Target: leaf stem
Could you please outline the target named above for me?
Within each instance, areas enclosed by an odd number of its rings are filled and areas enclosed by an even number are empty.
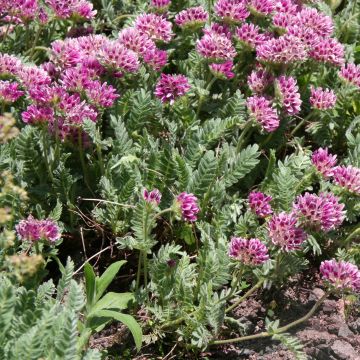
[[[245,141],[245,137],[249,132],[252,127],[252,120],[248,120],[243,129],[238,140],[236,150],[238,154],[243,147],[244,139]]]

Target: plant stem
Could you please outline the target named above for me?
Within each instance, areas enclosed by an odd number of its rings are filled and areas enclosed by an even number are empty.
[[[82,136],[81,129],[78,130],[78,134],[79,140],[78,138],[79,146],[79,152],[80,160],[82,168],[84,181],[87,187],[90,191],[92,194],[92,192],[91,188],[89,184],[88,177],[87,168],[85,163],[84,150],[82,140]]]
[[[215,340],[210,343],[212,345],[221,345],[231,343],[240,342],[273,336],[275,334],[283,333],[287,331],[291,328],[296,326],[308,320],[315,312],[321,305],[328,296],[330,294],[325,293],[315,304],[306,315],[297,320],[294,321],[284,326],[277,329],[273,332],[264,332],[257,334],[246,336],[230,339],[219,340]]]
[[[144,274],[144,285],[145,289],[147,289],[148,281],[147,264],[147,252],[145,251],[143,251],[143,258]]]
[[[248,133],[249,131],[252,127],[252,120],[248,120],[243,129],[238,140],[236,149],[237,153],[239,153],[243,146],[244,141],[245,137]]]
[[[33,59],[33,57],[36,45],[38,41],[42,30],[42,26],[40,24],[36,33],[32,46],[30,50],[30,56],[29,54],[30,59]]]
[[[43,127],[42,132],[43,148],[44,152],[44,156],[45,164],[50,178],[53,182],[54,179],[52,171],[49,160],[49,155],[48,151],[49,149],[49,145],[47,139],[48,134],[47,133],[47,129]]]
[[[199,115],[201,111],[202,106],[205,99],[205,96],[201,95],[199,99],[198,107],[197,110],[196,114],[196,118],[199,119]],[[210,81],[205,89],[205,90],[209,92],[212,86],[215,82],[216,81],[216,77],[213,77]]]
[[[261,279],[250,289],[241,297],[234,303],[225,310],[225,313],[227,313],[235,308],[243,301],[248,297],[254,293],[257,289],[261,287],[264,281],[265,280]]]
[[[312,112],[310,112],[306,117],[302,119],[298,125],[291,131],[291,136],[294,136],[295,134],[304,124],[312,115]]]
[[[173,212],[174,211],[172,207],[171,208],[167,208],[159,212],[154,216],[154,220],[160,217],[164,214],[169,212]]]
[[[349,235],[347,237],[344,242],[345,245],[347,245],[351,239],[355,237],[356,235],[360,235],[360,226],[358,227]]]
[[[136,291],[138,291],[140,283],[141,270],[142,256],[142,252],[141,250],[139,254],[138,265],[137,273],[136,284],[136,288],[135,286]]]

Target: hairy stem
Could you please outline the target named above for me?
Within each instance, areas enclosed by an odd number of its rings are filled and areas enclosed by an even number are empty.
[[[252,120],[248,120],[243,129],[238,140],[236,149],[237,151],[237,153],[239,153],[243,147],[243,144],[246,142],[244,141],[247,134],[248,134],[252,127]]]

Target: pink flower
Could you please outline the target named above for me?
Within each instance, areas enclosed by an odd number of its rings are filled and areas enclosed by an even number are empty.
[[[236,30],[235,37],[249,48],[254,49],[259,45],[263,44],[266,40],[269,40],[269,36],[266,34],[260,33],[260,29],[257,25],[245,23],[239,27],[236,28]]]
[[[15,227],[19,238],[24,241],[29,241],[33,242],[41,240],[45,240],[53,243],[62,237],[61,236],[60,229],[54,221],[49,219],[42,220],[38,220],[29,215],[27,219],[21,220],[17,226]]]
[[[264,69],[261,68],[257,70],[253,70],[247,79],[247,83],[252,92],[257,93],[261,93],[265,91],[266,89],[274,80],[273,76],[268,72]]]
[[[2,101],[6,103],[12,103],[14,102],[22,96],[24,95],[24,92],[18,89],[19,85],[19,84],[15,82],[3,81],[0,80],[0,102]]]
[[[167,54],[168,53],[164,50],[155,49],[154,51],[150,51],[145,54],[144,57],[144,62],[149,65],[152,69],[156,71],[160,71],[167,63],[168,58]]]
[[[51,107],[39,106],[35,105],[31,105],[27,107],[26,111],[22,112],[22,119],[24,123],[29,124],[33,124],[45,122],[50,122],[53,120],[54,116],[54,112],[52,108]]]
[[[327,38],[325,39],[321,39],[315,43],[309,53],[310,57],[317,61],[322,62],[328,63],[336,66],[340,66],[345,62],[344,55],[344,46],[335,39],[331,38]]]
[[[129,72],[135,72],[139,69],[140,65],[137,54],[131,50],[128,49],[117,41],[112,41],[108,40],[103,46],[100,51],[99,55],[99,59],[102,65],[115,71],[121,74]]]
[[[349,63],[344,65],[343,66],[339,72],[339,76],[346,81],[360,88],[360,65],[356,65],[353,63]]]
[[[57,17],[61,19],[67,19],[73,16],[83,18],[89,20],[95,17],[96,13],[96,10],[93,10],[93,5],[91,2],[84,0],[45,0],[46,4],[50,7]]]
[[[280,76],[276,81],[276,85],[277,91],[281,105],[285,108],[285,111],[289,114],[296,114],[300,112],[301,103],[302,103],[298,89],[296,79],[292,77]]]
[[[86,95],[89,100],[89,102],[98,107],[105,108],[113,106],[114,102],[119,96],[116,92],[116,89],[106,83],[102,83],[97,80],[90,82],[87,86],[85,90]]]
[[[291,0],[277,0],[275,7],[276,11],[279,13],[283,13],[291,15],[296,15],[298,11],[298,5]]]
[[[323,278],[330,286],[336,290],[345,291],[360,291],[360,272],[357,266],[351,263],[342,261],[337,262],[335,259],[323,261],[320,266],[320,272]]]
[[[261,192],[251,192],[248,199],[251,210],[257,215],[261,217],[265,217],[273,213],[270,203],[272,199],[271,195],[270,197]]]
[[[246,265],[254,266],[263,264],[269,259],[268,250],[265,244],[256,238],[249,239],[233,237],[231,240],[229,247],[229,256],[236,260],[240,261]]]
[[[227,79],[231,79],[236,75],[232,72],[233,66],[233,61],[227,61],[224,63],[220,64],[214,63],[209,65],[210,70],[214,76],[220,79],[226,80]]]
[[[153,40],[151,40],[146,34],[141,34],[139,30],[131,27],[122,30],[119,34],[119,42],[125,46],[128,49],[133,51],[143,58],[147,53],[156,51],[156,46]]]
[[[268,132],[272,132],[276,130],[279,126],[280,122],[278,115],[275,109],[271,105],[270,101],[264,97],[260,96],[254,96],[247,98],[247,107],[250,113],[250,117],[255,119],[259,123],[260,123],[264,130]]]
[[[163,103],[168,102],[173,105],[176,99],[186,94],[190,90],[190,86],[188,81],[186,77],[182,75],[169,75],[162,73],[160,78],[156,85],[155,92],[155,96],[159,98]]]
[[[210,35],[215,34],[226,37],[227,38],[230,40],[231,40],[232,36],[231,30],[230,30],[229,26],[225,25],[226,24],[213,23],[209,26],[207,26],[203,29],[203,33],[206,35]]]
[[[348,166],[338,166],[333,169],[333,174],[334,182],[340,186],[345,188],[352,192],[357,194],[360,195],[360,169],[356,167],[350,165]]]
[[[90,83],[92,81],[90,72],[85,68],[72,67],[64,70],[61,75],[60,83],[67,91],[82,92]]]
[[[202,6],[197,6],[199,7],[192,7],[184,10],[175,15],[175,23],[181,28],[192,29],[196,29],[201,27],[205,24],[208,19],[208,15],[209,16],[207,12]]]
[[[248,0],[248,5],[251,13],[255,15],[260,15],[262,16],[271,14],[275,9],[276,0]]]
[[[146,202],[153,203],[156,205],[159,205],[161,200],[162,195],[160,191],[158,189],[154,189],[151,191],[149,193],[147,189],[144,189],[143,193],[143,197]]]
[[[138,30],[141,34],[146,35],[150,38],[155,41],[161,41],[167,43],[171,40],[174,35],[172,31],[172,26],[171,22],[167,21],[164,17],[156,14],[142,14],[136,18],[134,27]]]
[[[171,0],[151,0],[151,6],[159,12],[165,12],[169,7],[171,3]]]
[[[289,64],[298,62],[302,62],[306,60],[308,56],[305,44],[297,37],[292,35],[284,35],[280,37],[268,40],[259,45],[256,49],[257,53],[257,60],[261,62],[267,63],[282,64]]]
[[[312,157],[311,159],[312,163],[321,174],[325,177],[329,177],[333,175],[333,168],[336,164],[337,160],[337,155],[333,155],[328,152],[328,148],[320,148],[313,152]]]
[[[214,8],[215,10],[215,14],[219,17],[226,23],[233,24],[237,24],[243,22],[250,14],[246,6],[246,2],[241,0],[218,0],[215,4]]]
[[[40,85],[48,85],[51,83],[51,79],[47,72],[40,68],[35,66],[24,66],[18,71],[17,76],[23,86],[29,89],[35,86]]]
[[[341,225],[345,218],[344,204],[339,203],[339,199],[331,193],[320,193],[320,195],[305,193],[305,194],[297,197],[296,201],[293,205],[293,209],[301,224],[305,226],[318,231],[320,229],[325,232],[328,232],[335,229]]]
[[[233,60],[236,55],[236,51],[231,42],[231,40],[224,36],[214,33],[210,33],[204,35],[201,39],[197,41],[196,49],[199,54],[206,58],[211,60],[215,62],[220,62],[229,60]]]
[[[281,248],[281,250],[287,252],[301,249],[301,247],[306,238],[306,234],[301,228],[297,227],[297,220],[293,213],[289,214],[282,212],[271,218],[268,224],[268,228],[269,236],[273,244]]]
[[[310,89],[311,92],[310,103],[312,107],[320,110],[325,110],[333,108],[335,105],[337,98],[333,90],[327,89],[323,89],[320,87],[315,89],[312,85]]]
[[[179,205],[182,215],[183,219],[186,221],[193,222],[197,220],[197,215],[200,210],[197,203],[197,197],[190,193],[182,192],[181,194],[177,196],[176,200],[178,205]]]
[[[53,41],[51,45],[51,49],[50,60],[57,66],[61,68],[66,68],[76,66],[80,61],[83,54],[79,48],[78,43],[78,39],[68,39],[64,41],[60,40]]]
[[[25,23],[35,19],[39,9],[38,0],[13,0],[10,2],[3,2],[5,3],[0,5],[2,12],[7,13],[10,18],[15,17],[21,19],[21,21]]]
[[[64,88],[58,85],[35,85],[35,86],[29,89],[28,92],[31,99],[38,104],[46,105],[47,104],[56,104],[65,93],[66,92]]]
[[[1,54],[0,52],[0,75],[10,75],[15,76],[22,67],[22,65],[21,60],[16,57],[11,55],[5,54]]]

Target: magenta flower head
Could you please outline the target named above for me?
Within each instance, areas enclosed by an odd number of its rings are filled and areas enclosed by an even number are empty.
[[[306,234],[301,228],[297,227],[297,220],[293,213],[289,214],[282,212],[271,218],[268,224],[268,228],[269,236],[273,244],[281,248],[281,250],[286,252],[293,251],[301,249],[301,247],[306,238]]]
[[[151,3],[151,7],[157,11],[157,12],[162,13],[166,12],[171,4],[171,0],[151,0],[150,5]]]
[[[233,71],[232,73],[233,65],[233,61],[227,61],[221,64],[214,63],[209,65],[210,70],[213,75],[217,78],[225,80],[228,79],[232,79],[235,75]]]
[[[261,68],[257,70],[253,70],[247,79],[247,83],[250,89],[253,93],[259,93],[257,94],[263,93],[266,89],[274,80],[272,74],[268,72],[264,69]]]
[[[269,259],[268,250],[265,244],[256,238],[249,239],[233,237],[231,240],[229,247],[229,256],[235,260],[239,261],[246,265],[253,266],[260,265],[264,263]]]
[[[140,33],[140,31],[134,28],[130,27],[124,29],[120,32],[118,37],[118,41],[128,49],[133,51],[143,58],[147,53],[156,51],[156,46],[153,40],[150,39],[147,35]]]
[[[328,148],[320,148],[313,152],[311,159],[312,163],[315,167],[316,167],[317,171],[321,173],[325,178],[332,176],[333,174],[334,169],[333,169],[336,164],[337,160],[337,155],[333,155],[328,152]]]
[[[13,76],[15,76],[22,67],[22,65],[21,60],[16,57],[11,55],[5,54],[1,54],[0,52],[0,75]]]
[[[280,76],[276,82],[276,88],[279,100],[281,104],[284,108],[287,113],[291,115],[299,113],[302,101],[301,101],[296,79],[292,77]]]
[[[260,28],[257,25],[245,23],[238,27],[236,28],[235,37],[238,40],[246,47],[253,50],[254,49],[258,46],[262,44],[266,41],[269,40],[269,35],[260,32]]]
[[[250,14],[246,6],[246,1],[240,0],[218,0],[215,4],[214,8],[215,10],[215,14],[224,22],[230,24],[237,24],[243,22]]]
[[[313,108],[315,108],[321,110],[325,110],[333,108],[335,105],[337,98],[333,90],[327,89],[322,89],[320,86],[319,88],[315,88],[311,85],[310,92],[311,90],[310,103]]]
[[[53,121],[54,117],[54,111],[51,107],[45,106],[40,106],[32,104],[27,107],[26,111],[22,112],[21,116],[24,123],[29,124],[33,124],[42,123],[44,122],[49,123]]]
[[[273,38],[264,42],[256,48],[257,54],[257,60],[269,64],[290,64],[305,61],[308,57],[306,46],[298,37],[291,35],[284,35],[278,38]]]
[[[175,22],[180,28],[185,29],[190,29],[194,30],[203,27],[207,20],[208,20],[208,16],[209,16],[207,12],[202,6],[197,6],[199,7],[192,7],[184,10],[175,15]]]
[[[144,62],[150,66],[150,67],[156,71],[160,71],[167,63],[168,58],[167,53],[165,50],[155,49],[154,51],[150,51],[145,54],[144,57]]]
[[[141,14],[136,18],[134,26],[140,33],[146,35],[154,41],[158,41],[167,43],[171,41],[171,40],[174,35],[172,31],[172,23],[167,20],[163,16],[155,14]]]
[[[310,57],[317,61],[331,64],[337,66],[341,66],[345,62],[344,55],[344,46],[335,39],[331,38],[324,38],[316,41],[309,53]]]
[[[168,102],[172,105],[175,101],[175,100],[184,95],[190,90],[190,85],[186,77],[182,75],[173,74],[169,75],[162,73],[160,78],[156,85],[155,92],[155,96],[160,99],[164,103]]]
[[[264,16],[269,15],[274,11],[276,7],[275,6],[277,1],[273,0],[248,0],[248,4],[250,12],[254,15],[257,16]]]
[[[106,83],[102,83],[97,80],[93,80],[86,86],[85,93],[90,103],[97,107],[103,108],[107,108],[113,106],[115,100],[121,95],[116,94],[116,89]]]
[[[56,223],[52,220],[48,219],[42,220],[36,220],[33,216],[29,215],[27,219],[22,220],[15,226],[18,237],[23,241],[28,241],[33,242],[41,240],[45,240],[51,243],[55,242],[61,238],[61,233],[59,228]]]
[[[348,166],[338,166],[333,169],[333,178],[335,183],[344,188],[358,195],[360,195],[360,169],[356,167],[350,165]]]
[[[224,36],[231,40],[232,36],[232,33],[228,25],[216,23],[212,23],[210,26],[206,26],[203,30],[203,33],[206,35],[216,34],[222,36]]]
[[[15,102],[19,98],[24,95],[24,92],[18,89],[19,85],[19,84],[15,82],[3,81],[0,80],[0,102],[11,103]]]
[[[198,200],[197,197],[190,193],[182,192],[181,194],[177,196],[176,201],[177,205],[180,209],[182,216],[184,220],[189,222],[193,222],[197,220],[197,215],[200,210],[197,203]]]
[[[335,259],[323,261],[320,266],[320,272],[324,281],[329,285],[332,289],[340,291],[345,291],[358,292],[360,289],[360,272],[357,266],[351,263],[342,261],[337,262]]]
[[[160,191],[158,189],[154,189],[151,191],[150,192],[146,189],[144,189],[143,193],[143,197],[146,202],[152,203],[156,205],[159,205],[161,200],[162,195]]]
[[[353,63],[348,63],[343,66],[339,72],[339,76],[344,80],[349,83],[354,85],[360,88],[360,65],[356,65]]]
[[[38,67],[34,66],[24,66],[18,71],[17,76],[23,86],[29,89],[37,85],[48,85],[51,83],[51,79],[47,72],[44,70]]]
[[[276,111],[272,106],[270,102],[267,98],[260,96],[253,96],[248,98],[247,99],[247,107],[250,114],[250,117],[254,119],[261,125],[264,130],[268,132],[272,132],[276,130],[279,126],[280,122],[278,115]]]
[[[304,195],[298,196],[293,206],[294,213],[297,217],[299,222],[304,226],[317,231],[320,230],[327,232],[335,229],[341,225],[345,218],[344,204],[339,203],[339,199],[331,193],[320,193],[320,195],[305,193]]]
[[[221,62],[226,61],[233,60],[236,55],[236,51],[230,39],[225,36],[216,34],[215,32],[211,32],[204,35],[201,39],[197,41],[196,49],[199,54],[208,59],[214,62]]]
[[[251,192],[248,197],[249,205],[252,211],[257,215],[261,217],[265,217],[273,213],[270,203],[272,199],[271,195],[270,197],[261,192]]]

